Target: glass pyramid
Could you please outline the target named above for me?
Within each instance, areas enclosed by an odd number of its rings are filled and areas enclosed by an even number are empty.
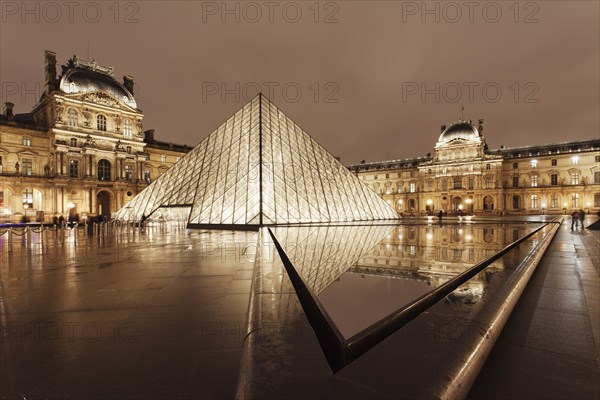
[[[127,220],[139,220],[143,215],[149,216],[161,207],[190,207],[188,225],[265,225],[393,219],[399,217],[391,207],[266,98],[259,94],[212,133],[203,141],[116,213],[116,218]]]

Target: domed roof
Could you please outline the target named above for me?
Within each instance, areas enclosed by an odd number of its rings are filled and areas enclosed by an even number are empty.
[[[83,68],[74,68],[64,73],[60,82],[60,90],[66,93],[81,93],[102,92],[110,95],[119,101],[124,103],[133,108],[138,108],[133,94],[111,76],[101,72]]]
[[[478,131],[476,127],[469,121],[459,121],[454,123],[442,132],[438,140],[440,142],[449,142],[453,140],[458,138],[466,140],[475,141],[481,141],[480,136]]]

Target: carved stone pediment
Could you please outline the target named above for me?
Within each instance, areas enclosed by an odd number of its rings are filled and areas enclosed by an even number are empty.
[[[119,107],[119,101],[113,97],[105,93],[99,92],[95,92],[93,93],[88,93],[83,96],[83,100],[99,104],[115,107]]]

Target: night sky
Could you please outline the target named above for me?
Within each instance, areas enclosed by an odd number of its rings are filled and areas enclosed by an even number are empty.
[[[196,145],[260,90],[334,155],[340,156],[344,164],[422,156],[432,151],[441,127],[460,118],[463,105],[465,119],[485,118],[485,134],[490,147],[528,145],[599,137],[600,127],[600,1],[547,1],[448,2],[339,1],[335,2],[229,2],[226,9],[222,2],[76,2],[72,9],[60,2],[1,1],[0,54],[0,102],[13,101],[16,114],[30,111],[43,87],[45,48],[56,52],[59,64],[64,64],[73,54],[115,68],[116,77],[133,74],[137,88],[136,98],[145,115],[143,129],[155,129],[158,140]]]

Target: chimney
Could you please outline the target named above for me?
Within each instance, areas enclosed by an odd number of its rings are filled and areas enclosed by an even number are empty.
[[[446,129],[446,125],[441,125],[441,132],[443,133]]]
[[[362,160],[361,159],[360,164],[365,164],[366,160]]]
[[[479,119],[478,122],[479,122],[478,126],[479,124],[478,128],[480,135],[483,135],[484,127],[484,119]]]
[[[57,89],[56,66],[56,53],[45,49],[45,79],[44,94],[49,95],[53,91]]]
[[[150,129],[145,131],[144,132],[144,142],[149,143],[153,143],[154,141],[154,135],[155,131],[154,129]]]
[[[3,115],[10,118],[13,117],[13,110],[14,104],[10,102],[4,102],[2,108],[2,115]]]
[[[123,84],[126,89],[133,95],[134,93],[134,81],[132,76],[130,75],[126,75],[124,76],[123,77]]]

